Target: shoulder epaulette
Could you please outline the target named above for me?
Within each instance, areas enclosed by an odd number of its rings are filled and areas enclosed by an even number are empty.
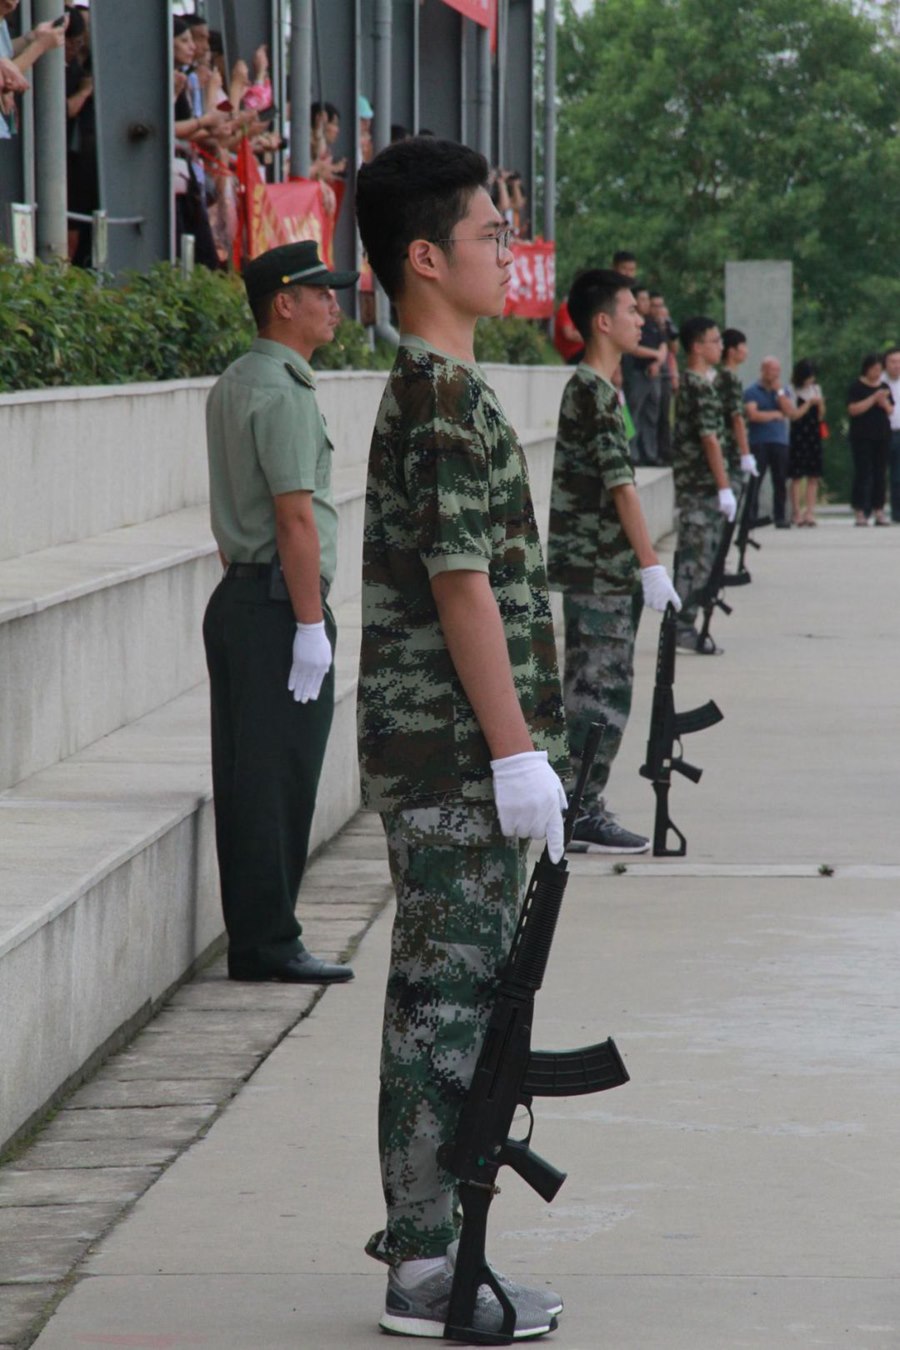
[[[314,390],[315,386],[308,376],[296,367],[291,362],[284,362],[284,367],[292,378],[303,387],[310,390]]]

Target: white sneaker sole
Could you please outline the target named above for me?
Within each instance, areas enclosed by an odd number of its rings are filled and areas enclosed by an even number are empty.
[[[603,845],[582,841],[571,841],[568,845],[566,851],[570,853],[594,853],[628,855],[638,855],[648,852],[650,848],[650,840],[639,846],[623,846]]]
[[[432,1320],[407,1317],[392,1314],[385,1312],[379,1322],[379,1327],[388,1334],[419,1338],[444,1339],[444,1323],[439,1323]],[[552,1328],[550,1319],[545,1326],[535,1327],[513,1331],[513,1340],[533,1339],[549,1333]]]

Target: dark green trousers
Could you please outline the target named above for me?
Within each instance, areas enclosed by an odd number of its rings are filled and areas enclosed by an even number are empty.
[[[310,829],[334,705],[334,667],[328,672],[317,701],[296,704],[288,688],[295,623],[290,603],[268,600],[268,579],[225,579],[212,594],[204,618],[203,633],[211,692],[212,767],[217,850],[222,902],[230,955],[267,962],[282,962],[302,949],[295,906],[307,858]],[[326,629],[333,648],[336,634],[333,617],[325,606]]]

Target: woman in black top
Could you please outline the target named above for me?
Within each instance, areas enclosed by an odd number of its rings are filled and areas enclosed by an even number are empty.
[[[893,405],[890,389],[882,379],[882,361],[879,355],[871,353],[863,358],[859,378],[850,386],[847,396],[847,408],[850,418],[850,442],[854,465],[851,503],[855,512],[857,526],[867,526],[870,513],[874,511],[876,525],[889,525],[884,513],[886,490],[886,470],[890,436],[890,409]]]

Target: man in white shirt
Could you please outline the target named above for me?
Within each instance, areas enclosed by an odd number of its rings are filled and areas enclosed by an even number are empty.
[[[891,515],[892,523],[900,524],[900,347],[892,347],[885,352],[883,378],[890,388],[893,404],[889,411],[891,432],[889,466]]]

